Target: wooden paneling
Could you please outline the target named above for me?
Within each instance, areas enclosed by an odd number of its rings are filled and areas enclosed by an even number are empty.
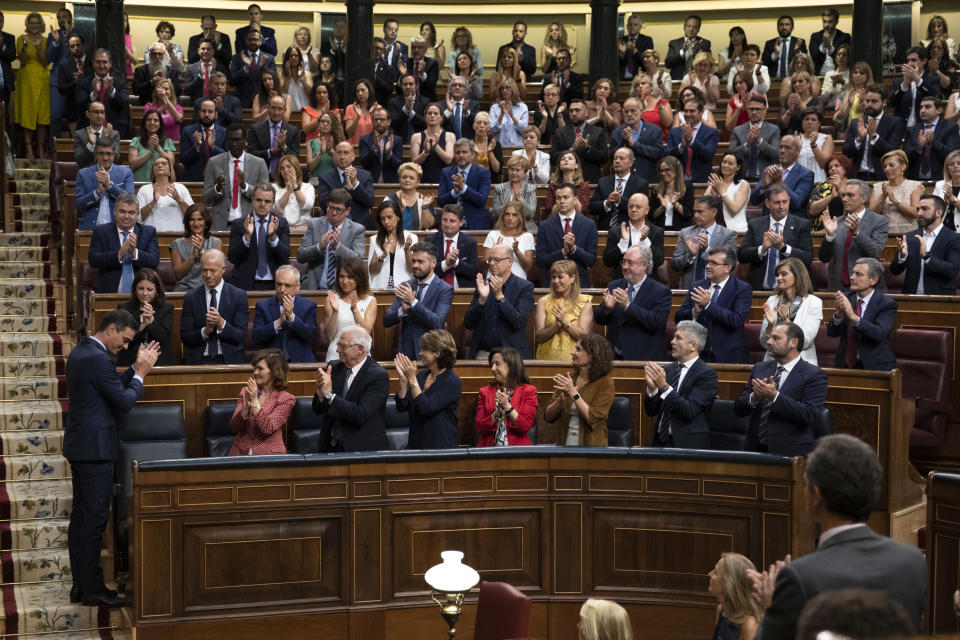
[[[927,511],[926,550],[930,580],[929,585],[929,600],[925,631],[934,635],[956,635],[960,630],[953,604],[953,594],[960,586],[960,521],[960,474],[932,473],[928,476],[927,491]]]

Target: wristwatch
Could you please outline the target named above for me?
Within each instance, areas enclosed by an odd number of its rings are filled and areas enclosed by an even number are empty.
[[[572,401],[575,402],[581,398],[581,394],[577,393],[572,396]]]
[[[335,396],[335,394],[331,391],[324,393],[324,398],[327,403],[330,403]]]

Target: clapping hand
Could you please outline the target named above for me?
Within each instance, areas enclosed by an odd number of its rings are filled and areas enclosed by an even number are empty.
[[[332,288],[327,291],[325,304],[330,314],[334,314],[338,312],[338,297]]]
[[[681,126],[682,136],[682,140],[683,144],[688,145],[691,143],[693,135],[693,128],[690,123],[684,122]]]
[[[832,236],[836,235],[838,228],[838,220],[829,214],[829,210],[824,210],[821,216],[821,220],[825,233]]]
[[[478,273],[476,277],[476,284],[479,297],[479,301],[481,304],[485,303],[489,296],[491,287],[489,283],[483,278],[482,274]]]
[[[409,284],[405,282],[402,282],[395,287],[395,296],[405,305],[409,305],[414,300],[416,296],[415,292]]]
[[[863,142],[867,135],[866,116],[857,119],[857,137],[858,141]]]
[[[190,240],[193,247],[194,256],[198,258],[202,252],[204,239],[202,234],[194,234],[190,236]]]
[[[762,181],[764,186],[767,186],[774,183],[778,183],[782,181],[782,167],[779,165],[770,165],[765,169]]]
[[[509,397],[507,393],[501,389],[498,389],[496,395],[496,406],[505,412],[511,409],[510,401]]]
[[[791,556],[788,554],[785,559],[770,565],[769,569],[765,572],[760,572],[750,569],[747,570],[747,575],[753,584],[753,597],[758,606],[761,611],[765,611],[771,604],[777,576],[782,567],[791,562]]]
[[[272,242],[276,237],[279,225],[279,217],[271,213],[267,227],[267,232],[268,240]]]
[[[330,373],[330,365],[327,364],[318,368],[316,378],[316,384],[317,394],[321,396],[332,391],[332,381]]]
[[[665,370],[660,365],[652,361],[648,361],[644,367],[644,376],[647,389],[652,392],[658,389],[666,384]]]
[[[146,376],[155,364],[161,352],[159,343],[155,341],[151,341],[140,346],[135,363],[133,365],[134,373],[142,378]]]
[[[709,187],[714,193],[718,195],[722,195],[722,189],[723,181],[720,175],[715,173],[711,173],[708,177],[708,183]]]
[[[756,378],[752,379],[752,392],[755,399],[760,398],[774,398],[778,392],[773,378],[772,376],[765,379],[761,378]]]
[[[897,243],[900,257],[904,260],[906,260],[909,254],[907,239],[905,234],[897,237]],[[920,243],[922,247],[924,243]]]
[[[223,321],[217,309],[213,307],[210,307],[207,312],[205,318],[205,325],[209,333],[211,333],[219,329]]]
[[[708,248],[709,236],[705,230],[701,230],[697,236],[698,246],[700,250],[704,250]]]
[[[698,236],[691,235],[687,234],[689,235],[683,236],[683,240],[690,254],[693,255],[699,253],[700,247],[700,242]]]
[[[131,230],[127,238],[120,247],[118,256],[121,261],[128,253],[132,253],[137,247],[137,235]]]
[[[773,304],[769,303],[764,303],[763,310],[764,316],[770,327],[772,328],[772,325],[776,324],[778,320],[778,313],[777,309]]]
[[[765,250],[775,247],[781,249],[783,245],[783,238],[782,234],[776,232],[769,228],[763,235],[762,242],[762,248]]]
[[[558,373],[553,376],[553,380],[555,391],[560,394],[571,397],[576,394],[576,387],[570,375],[563,373]]]
[[[574,253],[576,249],[576,237],[572,232],[564,234],[563,239],[563,252],[567,255]]]
[[[398,373],[403,375],[407,380],[409,384],[415,384],[417,368],[415,363],[410,360],[404,353],[398,353],[394,360]]]
[[[502,294],[502,288],[504,283],[504,279],[499,276],[491,275],[489,278],[489,286],[493,293],[495,297],[499,298]]]
[[[872,117],[867,119],[866,128],[866,132],[868,136],[872,137],[877,134],[878,120]]]
[[[837,291],[834,296],[835,302],[835,314],[844,315],[851,319],[856,317],[851,304],[846,295],[842,291]]]
[[[857,234],[859,227],[859,218],[855,215],[845,215],[844,218],[845,223],[851,235],[854,236]]]
[[[141,330],[154,322],[154,310],[152,306],[149,302],[142,302],[140,312],[141,320]]]
[[[245,402],[248,408],[252,410],[257,410],[260,408],[258,398],[259,391],[255,380],[251,375],[248,379],[244,387]]]
[[[572,150],[576,152],[581,151],[588,148],[589,144],[589,135],[583,135],[583,136],[575,138],[572,146]]]
[[[452,176],[452,184],[453,190],[459,192],[464,189],[464,183],[463,176],[459,173],[454,173]]]
[[[294,297],[288,294],[284,294],[281,299],[281,314],[280,318],[282,322],[291,323],[295,321],[294,306]]]
[[[699,286],[693,288],[689,294],[694,303],[694,311],[699,314],[710,304],[711,296],[709,290]]]

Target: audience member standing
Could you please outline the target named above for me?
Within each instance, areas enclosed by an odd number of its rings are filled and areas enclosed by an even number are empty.
[[[634,157],[633,151],[625,147],[620,147],[613,153],[613,174],[600,178],[590,203],[590,214],[594,217],[598,230],[607,230],[627,221],[627,205],[633,194],[646,194],[649,189],[647,181],[643,176],[633,173]]]
[[[721,200],[713,196],[702,196],[696,199],[693,210],[693,225],[681,230],[670,265],[673,270],[681,274],[680,288],[689,288],[693,283],[706,277],[707,253],[716,250],[727,250],[736,253],[737,233],[716,223],[722,204]]]
[[[277,42],[275,36],[275,30],[269,26],[262,25],[262,11],[258,4],[250,4],[247,11],[250,21],[248,25],[238,28],[235,34],[235,47],[238,52],[242,49],[248,35],[254,31],[260,34],[263,42],[262,47],[265,52],[275,57],[278,52]]]
[[[78,121],[83,117],[82,110],[78,103],[77,92],[77,83],[80,76],[93,73],[91,60],[86,56],[84,39],[80,34],[74,33],[69,35],[66,46],[69,50],[69,54],[59,62],[56,73],[50,77],[56,76],[57,82],[55,93],[62,102],[60,115],[61,119],[66,121],[71,135],[76,129]],[[53,101],[51,119],[59,123],[58,116],[53,113]],[[4,87],[0,87],[0,99],[8,101],[3,95]],[[55,92],[52,86],[51,93]],[[51,101],[57,100],[51,97]]]
[[[883,178],[881,159],[883,155],[900,147],[904,130],[904,121],[896,116],[888,116],[884,114],[884,90],[880,85],[868,84],[859,103],[863,106],[862,116],[853,120],[847,130],[843,153],[854,161],[857,177],[863,180],[879,180]]]
[[[297,261],[307,265],[306,273],[303,282],[308,290],[333,289],[337,282],[337,271],[343,260],[352,259],[363,262],[365,226],[349,219],[352,202],[349,192],[344,189],[334,189],[328,196],[325,208],[325,215],[310,219],[306,230],[297,251]]]
[[[44,36],[45,27],[43,19],[39,13],[30,12],[25,19],[26,32],[17,38],[16,49],[20,64],[17,75],[17,89],[15,93],[15,122],[20,128],[26,159],[31,162],[35,159],[45,159],[47,151],[46,145],[50,122],[50,73],[47,67]],[[36,150],[34,146],[34,134],[36,134]]]
[[[544,271],[542,286],[549,286],[550,278],[548,270],[551,265],[558,260],[572,260],[577,264],[580,286],[586,288],[591,286],[590,268],[595,264],[597,256],[598,235],[595,223],[587,217],[577,214],[574,206],[575,192],[572,185],[564,183],[555,190],[557,214],[551,216],[542,222],[536,238],[536,262]]]
[[[201,17],[200,24],[202,33],[191,36],[188,41],[187,62],[193,64],[203,58],[199,50],[202,41],[209,40],[214,46],[214,56],[218,63],[228,67],[232,57],[232,46],[228,35],[217,30],[217,24],[215,16],[209,14]]]
[[[345,259],[340,264],[336,283],[332,289],[328,289],[322,312],[323,329],[328,341],[327,362],[331,362],[338,357],[341,337],[349,329],[359,327],[369,334],[372,330],[377,316],[377,301],[370,293],[369,281],[362,262],[352,259]]]
[[[929,96],[923,98],[920,103],[918,122],[907,130],[902,148],[909,162],[909,177],[918,180],[939,180],[943,178],[943,168],[946,158],[951,151],[960,148],[960,130],[956,123],[942,118],[941,101],[936,97]]]
[[[651,253],[651,259],[647,265],[647,274],[656,277],[657,271],[664,261],[664,234],[662,229],[649,221],[648,216],[650,208],[647,196],[641,193],[634,193],[629,199],[627,206],[627,219],[619,224],[610,228],[603,256],[604,265],[613,268],[613,280],[622,277],[621,260],[629,248],[634,246],[647,248]]]
[[[772,71],[771,76],[777,78],[786,78],[790,76],[793,59],[799,54],[807,52],[805,40],[791,35],[794,28],[794,19],[788,15],[782,15],[777,22],[778,37],[766,41],[762,56],[763,63]]]
[[[81,75],[76,82],[76,100],[79,108],[86,110],[91,103],[98,102],[105,107],[105,122],[110,124],[119,134],[122,139],[128,139],[129,104],[126,77],[122,70],[112,67],[110,53],[105,49],[98,49],[93,52],[93,73]],[[84,120],[78,124],[83,127],[88,123]]]
[[[95,146],[98,140],[104,138],[110,142],[113,150],[114,158],[119,154],[119,133],[109,123],[105,122],[105,108],[103,104],[97,101],[89,103],[86,112],[87,125],[75,131],[73,139],[73,156],[79,170],[97,163]]]
[[[370,216],[370,209],[374,204],[373,178],[367,170],[354,166],[355,153],[352,144],[346,141],[341,141],[336,146],[333,153],[335,167],[319,177],[315,202],[321,207],[325,207],[330,193],[336,189],[345,189],[350,195],[350,219],[371,230],[376,228],[375,220]]]
[[[459,441],[458,410],[461,394],[461,380],[452,368],[456,362],[457,348],[451,334],[443,329],[432,329],[420,337],[420,360],[424,368],[418,373],[416,363],[403,353],[397,354],[394,361],[398,375],[398,390],[396,394],[396,407],[399,412],[410,414],[408,449],[456,449]]]
[[[906,273],[902,290],[904,294],[935,295],[956,295],[955,279],[960,268],[960,236],[942,224],[946,205],[940,196],[922,195],[918,207],[918,217],[919,229],[898,237],[898,255],[889,268],[893,274]]]
[[[788,190],[782,184],[773,184],[766,190],[765,209],[770,215],[757,217],[750,220],[746,234],[738,251],[739,262],[750,264],[749,279],[751,286],[756,290],[767,290],[775,288],[777,282],[776,269],[780,261],[787,257],[796,257],[808,268],[812,261],[813,249],[809,223],[807,219],[798,215],[789,215],[790,198]]]
[[[560,260],[553,263],[550,268],[550,293],[542,297],[536,305],[535,318],[535,341],[537,345],[536,356],[537,360],[565,360],[571,352],[574,344],[583,336],[591,332],[593,327],[593,309],[590,303],[591,297],[580,292],[576,263],[570,260]]]
[[[170,252],[171,258],[171,263],[177,282],[175,290],[185,292],[192,290],[201,285],[201,256],[207,249],[220,249],[222,245],[220,239],[210,235],[212,221],[206,204],[195,204],[188,208],[183,217],[184,235],[173,241]]]
[[[255,290],[271,290],[275,288],[274,275],[278,266],[288,263],[290,255],[289,225],[285,218],[272,213],[276,196],[274,188],[268,184],[260,184],[253,190],[253,213],[231,222],[228,256],[234,266],[230,279],[232,284],[246,291]]]
[[[699,100],[688,100],[683,106],[685,122],[672,129],[668,136],[665,154],[678,158],[684,168],[684,178],[696,182],[706,182],[712,169],[713,158],[718,144],[718,134],[717,130],[703,123],[704,103]]]
[[[262,49],[262,38],[259,31],[251,29],[244,35],[243,48],[237,43],[237,52],[231,60],[229,73],[230,83],[236,90],[236,96],[240,101],[243,108],[250,108],[253,103],[253,99],[261,84],[260,77],[263,73],[276,74],[274,54],[271,54]]]
[[[717,599],[718,603],[716,610],[717,621],[713,636],[714,640],[738,640],[742,637],[753,638],[763,614],[753,597],[753,585],[747,570],[755,570],[753,563],[746,557],[738,553],[724,552],[709,575],[709,593]]]
[[[711,42],[698,35],[702,23],[699,15],[690,15],[685,19],[683,27],[684,36],[673,40],[669,40],[668,52],[664,64],[670,70],[673,80],[681,80],[690,68],[693,57],[700,52],[711,52]]]
[[[246,152],[246,139],[241,123],[234,123],[227,128],[226,138],[227,152],[210,158],[204,175],[203,198],[210,205],[214,231],[227,230],[230,222],[249,215],[252,211],[252,197],[255,186],[268,182],[267,167],[263,160]]]
[[[464,210],[458,205],[448,204],[443,207],[440,219],[440,230],[427,236],[425,242],[432,243],[437,251],[438,262],[434,272],[454,288],[469,288],[474,285],[478,271],[478,249],[476,240],[461,231],[464,224]]]
[[[180,157],[184,167],[183,180],[190,182],[202,182],[210,159],[226,151],[226,128],[216,123],[216,110],[215,101],[206,97],[200,101],[200,120],[183,128]]]
[[[835,295],[836,310],[827,326],[827,335],[840,338],[836,351],[834,366],[838,368],[854,368],[884,371],[890,371],[896,367],[896,360],[891,343],[891,339],[898,305],[896,301],[883,295],[875,286],[883,276],[883,265],[875,258],[859,258],[850,273],[850,293],[846,294],[838,290]]]
[[[764,190],[772,184],[780,184],[785,187],[789,196],[789,209],[791,214],[799,216],[805,215],[813,185],[814,173],[796,162],[800,152],[800,143],[797,137],[793,135],[783,135],[780,140],[778,153],[780,164],[767,166],[762,178],[754,188],[751,194],[750,201],[752,205],[760,204],[764,198]]]
[[[114,164],[114,152],[112,139],[105,136],[99,138],[95,145],[96,164],[81,169],[77,175],[75,199],[78,226],[79,230],[91,230],[96,226],[112,222],[115,204],[122,193],[133,194],[134,189],[132,173],[128,167]]]
[[[394,289],[395,298],[383,318],[383,326],[388,327],[401,324],[400,335],[397,348],[399,353],[414,360],[420,359],[421,339],[427,333],[444,327],[453,299],[453,287],[438,277],[434,272],[437,260],[435,246],[426,242],[418,242],[410,247],[412,279],[398,284]]]
[[[836,69],[834,57],[841,46],[851,44],[851,36],[837,28],[839,17],[838,11],[832,7],[828,7],[823,10],[822,17],[822,30],[813,33],[810,38],[810,47],[809,51],[814,63],[817,76],[825,76]]]
[[[443,169],[438,189],[438,204],[442,206],[456,204],[462,207],[468,228],[472,230],[485,230],[490,228],[490,220],[486,205],[490,190],[491,180],[491,171],[474,163],[476,153],[474,142],[468,139],[462,138],[456,141],[454,148],[454,164]]]
[[[531,445],[528,433],[535,423],[538,403],[536,387],[531,384],[525,371],[521,354],[513,347],[497,347],[488,354],[488,362],[494,377],[494,383],[481,388],[478,392],[475,421],[478,438],[476,447],[523,445]]]
[[[732,132],[729,150],[743,162],[743,175],[746,180],[757,182],[764,176],[768,166],[778,160],[778,153],[780,138],[780,132],[777,126],[766,121],[767,104],[766,97],[759,95],[751,95],[747,104],[748,121],[734,128]]]
[[[554,444],[562,446],[608,446],[607,418],[615,396],[614,382],[611,373],[613,366],[613,351],[609,342],[598,334],[587,333],[577,341],[571,354],[571,363],[573,367],[571,374],[558,373],[553,376],[554,392],[543,413],[544,427],[555,429],[556,436]]]
[[[235,123],[242,123],[242,106],[240,101],[237,97],[227,94],[227,75],[216,71],[211,77],[209,85],[209,92],[206,97],[214,101],[216,116],[215,121],[220,125],[226,128]],[[194,105],[194,122],[200,118],[200,100],[195,100]]]
[[[829,263],[828,290],[850,290],[850,274],[854,264],[862,257],[870,257],[879,259],[887,240],[889,222],[885,217],[866,209],[867,198],[870,192],[870,185],[860,180],[848,180],[841,192],[844,215],[840,218],[831,218],[829,211],[824,211],[822,218],[823,225],[826,235],[818,250],[818,260]]]
[[[551,159],[557,163],[564,152],[573,151],[580,160],[584,178],[587,182],[594,183],[599,179],[602,165],[609,160],[609,147],[607,137],[602,128],[586,124],[586,104],[581,97],[568,102],[566,118],[568,122],[567,126],[557,129],[554,134],[551,146]]]
[[[800,356],[812,364],[818,364],[815,341],[822,323],[822,300],[813,293],[813,285],[807,270],[803,263],[797,258],[787,258],[781,260],[776,267],[776,283],[773,294],[767,299],[763,307],[763,319],[760,331],[760,346],[767,348],[773,328],[779,323],[794,323],[803,330],[804,346],[800,351]],[[770,360],[774,357],[768,352],[763,359]]]

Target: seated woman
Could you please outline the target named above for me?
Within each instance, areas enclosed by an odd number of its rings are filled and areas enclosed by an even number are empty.
[[[541,139],[540,129],[534,125],[530,125],[524,130],[522,140],[523,148],[514,150],[513,156],[523,157],[527,160],[529,167],[526,180],[534,184],[548,184],[550,172],[550,158],[549,154],[538,149]]]
[[[832,56],[835,68],[824,76],[820,95],[825,107],[834,107],[843,94],[844,90],[849,83],[851,70],[850,65],[850,43],[843,43],[836,48]]]
[[[781,100],[779,123],[781,133],[785,135],[802,129],[802,113],[808,109],[815,109],[819,113],[823,113],[823,105],[818,97],[812,93],[812,76],[805,71],[797,71],[791,78],[791,92]]]
[[[399,166],[397,170],[400,189],[384,198],[384,202],[389,202],[394,206],[394,210],[401,212],[403,229],[413,231],[431,229],[435,222],[435,215],[433,211],[433,205],[435,198],[431,196],[425,196],[419,192],[420,182],[422,171],[421,166],[413,162],[406,162]]]
[[[484,250],[499,244],[508,244],[512,245],[514,257],[511,273],[523,279],[527,279],[527,273],[533,268],[535,261],[535,242],[533,234],[525,230],[524,221],[524,205],[517,201],[510,201],[503,206],[493,230],[487,235],[483,243]],[[486,250],[482,257],[484,263],[486,259]]]
[[[793,91],[793,75],[799,72],[806,72],[810,77],[810,93],[817,97],[821,96],[821,81],[815,71],[815,67],[812,59],[808,53],[800,52],[795,55],[790,64],[789,75],[782,79],[779,93],[781,102],[787,99],[788,95]]]
[[[537,230],[536,217],[537,199],[535,186],[528,178],[530,166],[523,156],[512,155],[505,164],[508,181],[493,185],[493,201],[491,213],[494,217],[499,217],[508,202],[516,201],[522,203],[524,223],[527,230],[533,232]]]
[[[157,110],[145,110],[140,126],[140,135],[131,139],[128,160],[128,165],[133,172],[134,182],[149,182],[153,163],[158,157],[166,157],[171,167],[175,165],[175,157],[176,147],[174,141],[166,137],[161,117]]]
[[[820,132],[821,120],[821,114],[817,109],[808,107],[801,112],[801,119],[802,127],[799,138],[801,143],[801,149],[797,161],[802,166],[814,172],[814,182],[823,182],[826,178],[825,166],[834,156],[834,141],[832,135]]]
[[[360,261],[351,258],[343,260],[338,268],[337,281],[333,290],[328,290],[325,303],[320,312],[323,329],[329,341],[327,356],[327,362],[338,359],[337,344],[343,331],[349,327],[360,326],[371,335],[377,314],[377,304],[374,296],[370,295],[367,273]]]
[[[319,181],[319,176],[335,167],[332,154],[337,145],[346,139],[338,116],[330,112],[324,112],[317,115],[315,137],[307,141],[306,147],[307,153],[307,166],[312,184]]]
[[[629,617],[625,609],[614,601],[595,598],[588,598],[580,609],[578,626],[581,640],[632,640],[632,629]]]
[[[283,96],[285,103],[285,107],[284,122],[289,122],[291,111],[290,95],[280,93],[280,82],[276,72],[263,70],[260,74],[259,83],[259,91],[255,94],[252,105],[252,123],[258,123],[267,119],[269,105],[271,98],[277,95]]]
[[[219,238],[210,235],[212,220],[208,209],[204,203],[190,205],[184,213],[182,220],[184,236],[174,240],[170,249],[172,267],[177,281],[174,291],[190,291],[199,286],[202,282],[200,270],[200,258],[203,252],[209,249],[221,249],[221,242]]]
[[[764,613],[753,598],[753,583],[746,572],[755,570],[753,563],[746,556],[726,551],[721,557],[709,574],[709,593],[717,599],[716,615],[717,619],[713,640],[753,640]]]
[[[591,195],[590,185],[584,180],[579,156],[570,150],[561,154],[550,180],[545,197],[545,204],[541,220],[556,212],[555,195],[556,188],[560,185],[566,183],[573,185],[576,189],[576,198],[574,205],[578,214],[589,210],[589,203]]]
[[[443,129],[443,109],[439,103],[429,103],[424,112],[424,116],[427,126],[424,130],[414,133],[411,137],[409,146],[412,160],[422,167],[422,181],[431,184],[439,184],[441,177],[442,171],[453,162],[454,154],[454,145],[456,137],[452,132]]]
[[[943,219],[944,225],[953,230],[960,229],[960,221],[957,215],[958,210],[957,201],[960,194],[960,150],[956,150],[949,153],[945,159],[943,173],[944,179],[937,181],[932,194],[943,198],[947,206]]]
[[[497,92],[497,100],[491,104],[489,113],[491,133],[502,146],[522,146],[522,133],[529,125],[529,115],[527,105],[520,100],[517,86],[512,78],[506,77],[500,82]]]
[[[622,106],[618,103],[614,83],[608,78],[603,77],[594,82],[592,89],[593,100],[587,101],[587,123],[596,126],[603,128],[608,136],[621,124],[622,112]]]
[[[528,432],[535,422],[538,404],[537,389],[530,383],[524,368],[522,357],[518,351],[510,347],[502,347],[491,350],[487,359],[494,377],[494,383],[481,388],[478,392],[475,420],[475,425],[478,437],[477,447],[531,445]]]
[[[556,430],[555,444],[570,446],[608,446],[607,418],[614,399],[614,384],[611,374],[614,356],[610,342],[604,337],[588,332],[576,342],[571,359],[574,370],[571,374],[559,373],[554,376],[554,394],[544,412],[545,425]]]
[[[723,202],[723,225],[732,230],[739,232],[746,232],[748,228],[746,214],[746,210],[750,193],[750,186],[748,182],[742,179],[742,163],[738,156],[727,152],[722,158],[718,172],[712,173],[708,176],[708,186],[704,195],[711,195],[721,198]]]
[[[475,113],[473,126],[474,130],[475,159],[474,163],[491,171],[491,182],[499,179],[503,160],[503,153],[501,143],[491,135],[491,127],[490,114],[484,110]]]
[[[313,185],[303,183],[300,163],[298,157],[285,153],[278,162],[274,187],[276,194],[274,205],[274,212],[283,216],[287,221],[292,232],[304,232],[311,217],[316,195]]]
[[[418,241],[415,234],[404,229],[402,213],[394,202],[385,199],[378,207],[374,216],[376,227],[376,235],[370,240],[367,264],[371,289],[394,289],[395,285],[411,279],[412,257],[406,250]]]
[[[574,344],[584,336],[592,331],[594,321],[591,296],[580,292],[577,264],[571,260],[560,260],[553,263],[550,268],[550,278],[551,292],[540,299],[537,303],[535,311],[535,341],[537,345],[536,356],[537,360],[565,360],[573,350]]]
[[[158,113],[162,121],[166,138],[174,142],[180,142],[181,126],[183,118],[183,109],[177,102],[177,96],[172,82],[168,79],[162,79],[154,87],[151,101],[144,105],[144,112],[153,110]]]
[[[689,225],[692,219],[694,200],[694,188],[692,182],[685,181],[683,171],[678,159],[673,156],[664,156],[658,164],[659,182],[650,185],[649,197],[651,222],[663,229],[677,231]]]
[[[905,178],[908,160],[904,151],[896,149],[883,155],[881,159],[882,169],[888,180],[874,183],[868,209],[886,216],[889,222],[888,234],[892,235],[906,233],[917,229],[917,224],[919,200],[924,191],[922,183]]]
[[[129,299],[119,304],[117,308],[126,310],[140,323],[136,334],[127,347],[117,354],[117,366],[130,366],[135,362],[141,345],[156,341],[161,349],[156,365],[173,365],[179,363],[179,354],[174,353],[170,341],[173,328],[173,305],[166,302],[162,281],[155,270],[145,267],[137,271],[134,278]]]
[[[161,156],[154,161],[150,173],[150,181],[139,189],[137,196],[141,222],[154,227],[157,232],[180,231],[184,212],[194,203],[188,189],[181,183],[177,183],[170,162],[166,156]]]
[[[286,390],[289,365],[281,350],[268,349],[255,352],[251,359],[253,374],[241,390],[237,401],[237,405],[230,421],[230,426],[237,434],[229,453],[230,456],[253,455],[287,454],[282,429],[286,423],[297,399]]]
[[[826,177],[824,181],[815,183],[808,206],[808,212],[811,224],[811,231],[823,231],[822,216],[827,209],[830,217],[837,218],[843,215],[843,208],[840,195],[848,179],[856,176],[851,159],[846,156],[837,154],[828,161],[826,167]]]
[[[394,360],[398,376],[398,390],[396,394],[396,407],[398,411],[410,414],[408,449],[456,449],[459,443],[458,410],[461,393],[461,380],[453,370],[456,359],[457,348],[452,335],[444,329],[433,329],[420,336],[420,357],[423,368],[418,374],[417,364],[401,353],[396,355]]]
[[[774,325],[780,322],[794,322],[804,331],[804,347],[800,354],[802,358],[812,364],[817,365],[818,361],[814,342],[822,321],[822,300],[813,293],[814,289],[808,272],[802,261],[797,258],[785,258],[778,263],[775,270],[776,284],[774,294],[769,297],[763,307],[764,317],[761,327],[760,336],[760,345],[766,348]],[[772,360],[773,356],[767,353],[764,360]]]

